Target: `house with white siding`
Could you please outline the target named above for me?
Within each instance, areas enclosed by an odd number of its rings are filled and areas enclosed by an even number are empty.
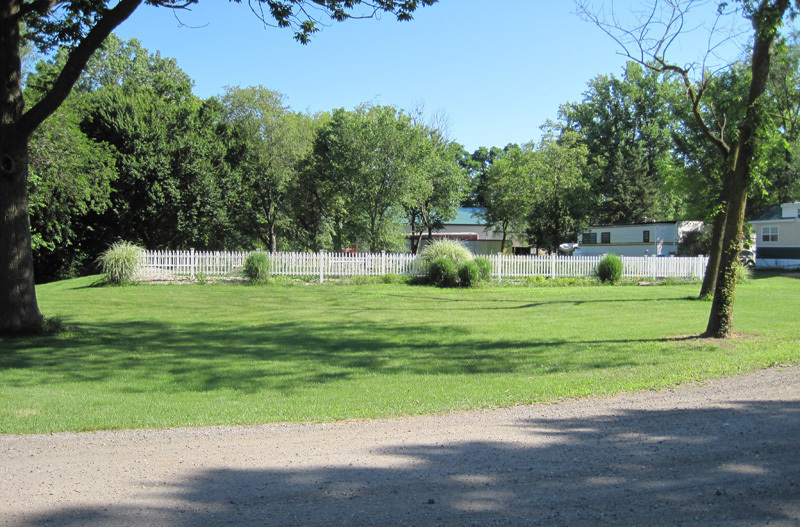
[[[763,211],[751,219],[749,223],[753,226],[756,237],[756,268],[800,268],[800,201],[773,206]]]
[[[704,230],[704,223],[700,221],[676,221],[672,222],[651,222],[623,225],[597,225],[588,227],[579,237],[578,247],[573,254],[577,255],[592,256],[607,254],[615,254],[619,256],[668,256],[676,254],[679,244],[687,232]]]

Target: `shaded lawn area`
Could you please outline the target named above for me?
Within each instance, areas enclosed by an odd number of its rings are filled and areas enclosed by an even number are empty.
[[[697,294],[698,286],[520,288],[496,287],[474,290],[449,290],[407,285],[278,285],[258,287],[239,284],[195,285],[143,285],[131,287],[90,287],[96,278],[70,280],[38,287],[39,302],[46,316],[61,318],[70,331],[49,337],[5,339],[0,344],[0,433],[44,433],[57,431],[263,423],[385,417],[471,409],[656,388],[800,360],[800,325],[797,320],[800,279],[771,274],[738,287],[734,329],[746,336],[725,342],[682,338],[703,332],[711,303],[687,299]]]

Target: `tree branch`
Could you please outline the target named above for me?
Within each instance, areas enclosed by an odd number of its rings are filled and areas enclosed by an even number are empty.
[[[708,59],[718,47],[740,35],[734,31],[714,44],[714,36],[721,32],[720,21],[723,16],[732,14],[719,11],[709,31],[708,46],[701,63],[701,72],[696,80],[692,80],[692,71],[698,67],[696,62],[681,66],[666,59],[667,53],[681,35],[696,30],[698,27],[686,29],[686,16],[695,8],[707,4],[707,0],[664,0],[665,7],[659,10],[659,0],[651,0],[650,8],[643,14],[634,14],[636,18],[635,27],[629,29],[623,26],[619,21],[613,7],[609,19],[602,11],[594,12],[588,0],[576,0],[579,15],[588,21],[593,23],[614,40],[623,50],[622,55],[647,68],[660,73],[676,74],[684,85],[693,115],[704,136],[719,149],[723,156],[727,158],[732,150],[732,145],[727,143],[724,136],[727,122],[725,115],[719,127],[719,133],[715,134],[703,116],[701,103],[704,94],[709,85],[706,68]]]
[[[104,15],[75,48],[71,51],[63,69],[46,95],[34,106],[21,117],[18,123],[17,131],[23,137],[29,137],[34,130],[64,102],[94,52],[102,45],[105,40],[117,26],[125,20],[139,7],[143,0],[121,0],[114,8],[108,11]]]

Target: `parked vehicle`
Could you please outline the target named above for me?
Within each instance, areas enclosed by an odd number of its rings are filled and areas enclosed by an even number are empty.
[[[741,250],[739,254],[739,260],[741,265],[745,267],[751,268],[755,268],[755,261],[756,257],[754,252],[750,250]]]

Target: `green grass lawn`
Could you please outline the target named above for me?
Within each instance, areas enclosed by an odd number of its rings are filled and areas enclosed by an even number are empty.
[[[494,287],[474,290],[445,290],[422,286],[396,285],[144,285],[129,287],[90,287],[97,277],[48,284],[37,288],[41,308],[48,317],[59,317],[69,330],[52,336],[0,340],[0,433],[43,433],[60,431],[212,425],[386,417],[500,406],[662,387],[800,361],[800,279],[774,275],[758,278],[738,287],[734,329],[748,337],[719,342],[675,337],[702,333],[711,303],[687,299],[697,293],[699,285],[663,286]]]

